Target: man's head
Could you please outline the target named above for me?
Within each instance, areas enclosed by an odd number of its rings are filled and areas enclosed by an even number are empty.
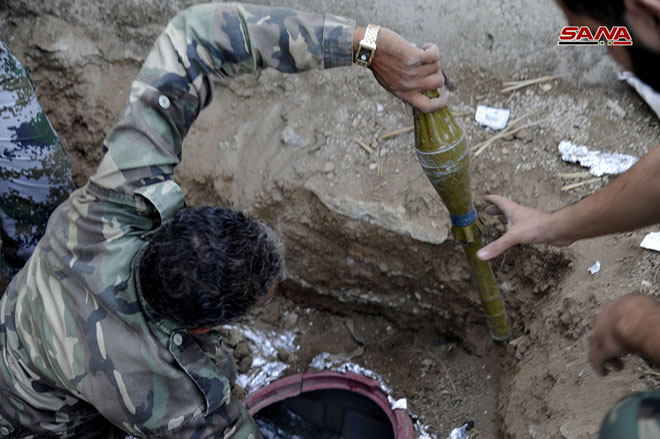
[[[633,40],[633,46],[627,47],[610,47],[611,55],[626,69],[631,70],[643,81],[660,93],[660,75],[657,68],[660,63],[660,0],[556,0],[565,13],[571,25],[585,25],[591,27],[593,31],[600,25],[610,26],[625,25],[630,32]]]
[[[145,300],[159,314],[189,329],[216,326],[230,322],[247,313],[250,308],[272,293],[272,287],[283,275],[283,259],[281,242],[270,228],[234,210],[207,206],[183,209],[173,218],[162,225],[147,244],[139,265],[139,280]]]

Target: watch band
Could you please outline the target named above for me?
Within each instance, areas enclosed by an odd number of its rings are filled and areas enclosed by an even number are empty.
[[[377,37],[380,29],[380,25],[369,24],[367,27],[363,37],[360,43],[365,43],[372,46],[376,47]]]
[[[376,45],[380,26],[372,24],[369,24],[367,27],[363,36],[359,43],[358,49],[355,55],[355,63],[362,66],[369,67],[373,58],[376,49]]]

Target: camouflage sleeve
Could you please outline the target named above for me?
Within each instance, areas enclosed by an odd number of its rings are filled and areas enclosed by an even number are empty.
[[[328,14],[324,16],[287,9],[234,3],[195,5],[174,17],[157,40],[132,86],[128,102],[121,118],[104,140],[103,158],[99,168],[91,180],[94,184],[125,194],[132,194],[141,187],[170,179],[174,168],[181,160],[182,141],[201,110],[211,102],[214,82],[222,82],[231,77],[269,67],[288,73],[347,65],[351,65],[354,21]]]
[[[38,101],[36,91],[27,71],[4,43],[0,41],[0,232],[2,244],[0,264],[3,273],[10,279],[21,269],[34,250],[39,239],[43,236],[48,218],[53,210],[75,189],[68,160],[57,135]]]

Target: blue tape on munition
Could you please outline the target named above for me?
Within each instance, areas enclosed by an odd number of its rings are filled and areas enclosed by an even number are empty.
[[[468,226],[477,220],[477,212],[475,208],[472,208],[468,213],[461,215],[456,216],[454,215],[450,215],[453,225],[457,227],[464,227]]]

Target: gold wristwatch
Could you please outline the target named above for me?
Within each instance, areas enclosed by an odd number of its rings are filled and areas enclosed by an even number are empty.
[[[369,67],[376,51],[376,43],[380,26],[371,24],[370,23],[367,27],[362,39],[359,43],[358,49],[355,55],[355,63],[365,67]]]

